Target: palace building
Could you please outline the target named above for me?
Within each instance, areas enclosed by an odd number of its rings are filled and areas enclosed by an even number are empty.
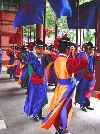
[[[14,0],[0,0],[0,47],[4,50],[3,53],[3,61],[4,63],[7,59],[6,52],[5,50],[9,47],[11,47],[17,44],[17,45],[20,44],[21,44],[21,32],[20,28],[14,28],[13,23],[16,13],[17,10],[19,6],[19,3]]]

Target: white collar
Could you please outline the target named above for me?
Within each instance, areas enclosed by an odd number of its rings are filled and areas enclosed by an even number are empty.
[[[63,53],[59,53],[59,56],[62,56],[67,57],[67,55]]]

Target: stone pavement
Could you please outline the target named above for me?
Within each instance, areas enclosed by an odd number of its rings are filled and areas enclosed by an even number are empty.
[[[25,89],[21,89],[20,85],[18,85],[18,83],[13,80],[9,80],[7,74],[3,73],[4,74],[0,75],[0,120],[4,120],[5,123],[7,128],[6,129],[2,129],[0,130],[0,134],[54,134],[55,132],[54,128],[53,127],[48,131],[40,128],[40,126],[41,122],[35,122],[31,119],[27,119],[23,112],[23,106],[25,99]],[[100,101],[94,98],[91,99],[92,105],[95,109],[94,111],[82,112],[80,109],[78,105],[74,107],[73,119],[71,125],[71,130],[73,133],[74,134],[100,134]],[[49,100],[50,100],[53,94],[53,92],[48,92],[48,94]],[[47,105],[44,109],[44,115],[46,114],[47,108],[48,107]]]

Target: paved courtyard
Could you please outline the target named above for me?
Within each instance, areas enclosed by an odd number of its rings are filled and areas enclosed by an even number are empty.
[[[23,111],[23,107],[25,99],[25,92],[26,90],[21,88],[19,84],[13,80],[9,80],[9,76],[5,73],[4,73],[0,75],[0,134],[54,134],[55,132],[54,128],[53,127],[48,131],[40,128],[41,122],[34,122],[34,120],[30,119],[29,119],[24,115]],[[100,101],[94,98],[91,98],[92,105],[95,109],[94,111],[82,112],[79,107],[78,105],[74,107],[73,119],[71,125],[71,130],[73,133],[74,134],[100,134]],[[53,94],[53,92],[49,91],[48,94],[49,102]],[[46,113],[48,105],[44,108],[44,116]]]

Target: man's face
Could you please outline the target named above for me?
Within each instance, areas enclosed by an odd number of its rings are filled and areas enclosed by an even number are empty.
[[[70,48],[70,52],[73,53],[75,53],[75,49],[76,50],[74,46],[71,46]]]
[[[86,49],[86,47],[84,46],[82,46],[82,50],[85,51]]]
[[[36,52],[36,53],[39,57],[42,56],[44,50],[43,47],[37,47],[35,48]]]
[[[93,50],[90,46],[87,46],[87,50],[86,48],[88,54],[91,54]]]

